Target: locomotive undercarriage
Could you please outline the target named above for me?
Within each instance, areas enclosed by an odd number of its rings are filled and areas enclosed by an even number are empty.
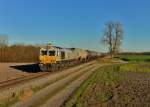
[[[67,68],[73,66],[78,65],[82,63],[88,62],[92,60],[96,59],[96,57],[90,57],[85,59],[71,60],[67,60],[59,61],[55,63],[51,64],[53,63],[47,64],[39,64],[41,71],[49,71],[47,72],[59,71],[65,68]]]
[[[80,63],[76,60],[74,60],[64,61],[66,60],[62,61],[60,63],[60,61],[53,64],[39,64],[41,71],[50,71],[48,72],[58,71],[68,67],[74,66],[75,65]]]

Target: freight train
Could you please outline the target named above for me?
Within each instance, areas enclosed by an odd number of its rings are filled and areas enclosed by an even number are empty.
[[[56,71],[61,69],[65,67],[72,66],[76,64],[87,62],[91,60],[93,60],[100,56],[101,54],[98,52],[87,50],[85,50],[77,48],[63,48],[55,46],[52,45],[52,44],[48,44],[40,48],[39,62],[39,66],[42,72],[43,71]]]

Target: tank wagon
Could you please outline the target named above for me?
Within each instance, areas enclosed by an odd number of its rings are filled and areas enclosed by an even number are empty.
[[[50,44],[49,44],[45,46],[40,48],[39,62],[39,66],[42,72],[43,71],[53,71],[61,69],[67,66],[72,66],[76,64],[86,62],[94,59],[100,56],[100,53],[88,50],[85,50],[77,48],[63,48],[54,46]]]

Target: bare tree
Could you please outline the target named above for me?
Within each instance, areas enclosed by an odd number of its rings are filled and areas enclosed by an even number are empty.
[[[120,51],[120,47],[122,43],[123,37],[123,29],[121,23],[117,22],[114,24],[115,35],[114,40],[114,44],[113,48],[114,54],[119,52]]]
[[[108,46],[109,53],[112,58],[113,56],[113,55],[119,52],[120,47],[122,43],[123,37],[123,30],[122,26],[119,22],[115,22],[111,21],[105,24],[104,33],[103,31],[104,35],[103,33],[102,43]]]
[[[0,47],[3,47],[8,45],[8,36],[4,34],[0,34]]]

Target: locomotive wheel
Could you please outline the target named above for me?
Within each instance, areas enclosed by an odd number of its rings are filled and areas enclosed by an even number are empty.
[[[61,64],[58,64],[58,71],[61,71],[62,69]]]
[[[47,68],[50,73],[51,69],[51,65],[49,65],[51,64],[47,65]]]
[[[40,64],[40,70],[43,71],[47,71],[47,69],[46,65]]]
[[[55,70],[55,65],[51,65],[51,66],[50,70],[51,69],[50,71],[54,72]]]
[[[55,70],[58,71],[58,64],[55,65]]]
[[[61,62],[60,66],[61,70],[65,67],[64,66]]]
[[[45,65],[45,71],[48,71],[49,73],[49,65]]]

